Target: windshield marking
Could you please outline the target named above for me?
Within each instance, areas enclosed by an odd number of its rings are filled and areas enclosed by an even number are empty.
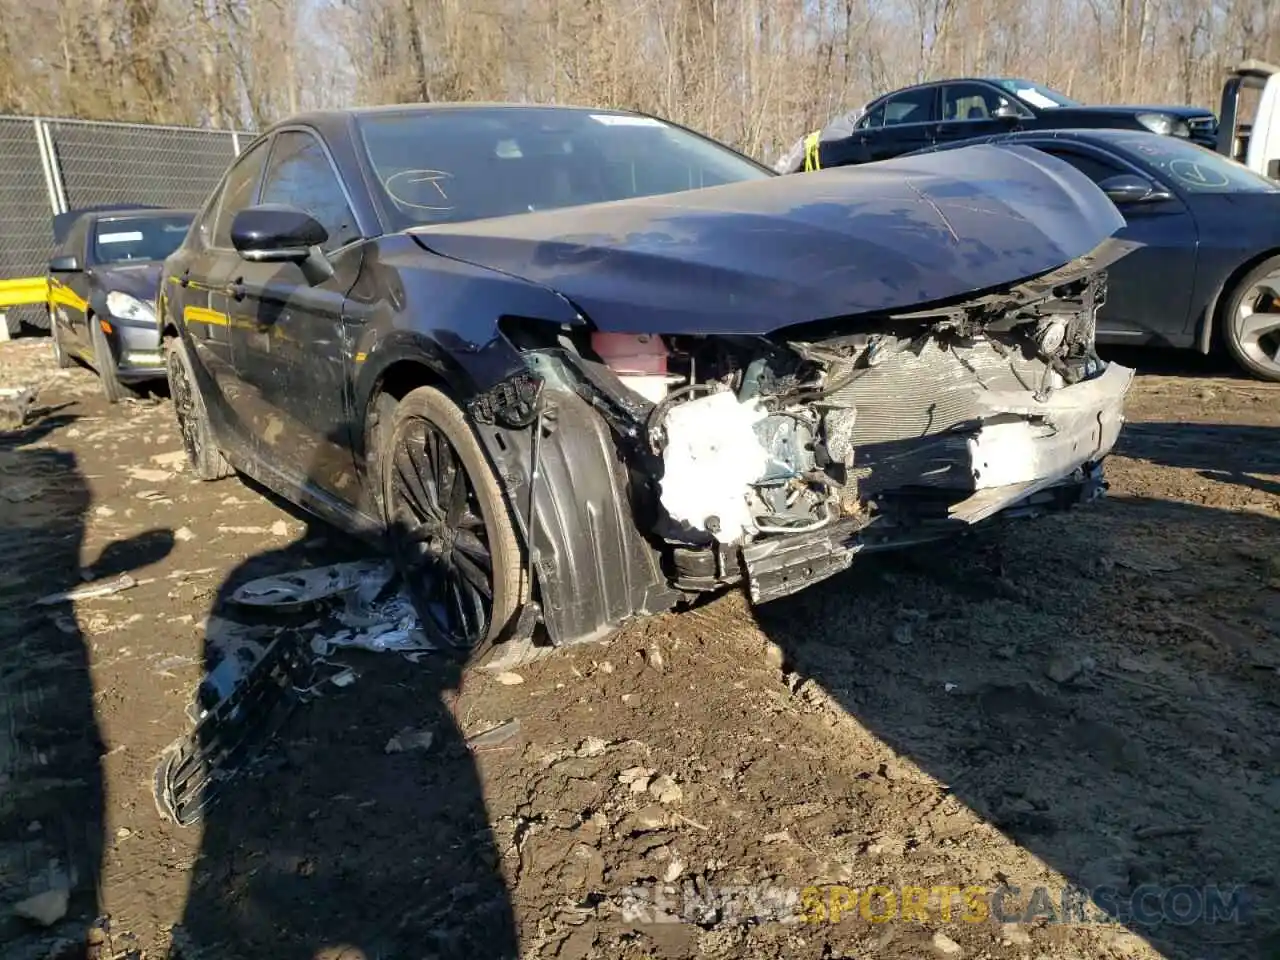
[[[691,190],[773,176],[732,149],[656,118],[631,114],[564,111],[523,115],[478,111],[474,114],[443,113],[410,120],[362,119],[359,124],[361,139],[392,229],[443,222],[462,222]]]
[[[1180,181],[1196,187],[1225,187],[1229,185],[1229,179],[1220,171],[1215,171],[1191,160],[1181,159],[1176,159],[1169,162],[1169,172]]]

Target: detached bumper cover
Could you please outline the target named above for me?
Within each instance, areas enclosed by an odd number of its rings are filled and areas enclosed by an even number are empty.
[[[909,546],[955,536],[990,518],[1036,515],[1095,500],[1106,491],[1101,463],[1116,444],[1123,422],[1123,403],[1134,376],[1133,370],[1112,363],[1096,378],[1060,390],[1041,403],[1025,393],[993,393],[986,399],[990,414],[1004,421],[982,426],[968,440],[974,484],[973,493],[941,512],[919,511],[905,523],[879,518],[864,526],[856,520],[843,521],[814,534],[767,538],[742,547],[742,561],[748,592],[755,603],[787,596],[848,568],[858,553]],[[1009,422],[1010,414],[1025,419]]]

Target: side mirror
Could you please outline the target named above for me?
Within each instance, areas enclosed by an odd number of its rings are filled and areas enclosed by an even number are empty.
[[[1171,199],[1172,195],[1168,190],[1140,176],[1129,174],[1120,174],[1101,181],[1098,185],[1116,206],[1151,203]]]
[[[1014,105],[1006,101],[999,104],[991,115],[993,118],[1003,120],[1017,120],[1021,119],[1021,114]]]
[[[75,255],[63,255],[50,259],[48,266],[49,271],[53,273],[76,272],[80,271],[82,268],[80,261]]]
[[[287,205],[265,204],[240,210],[233,219],[231,227],[231,238],[233,246],[245,259],[257,262],[301,262],[309,256],[312,248],[322,244],[329,238],[326,229],[316,220],[304,211]]]
[[[319,247],[329,239],[326,228],[305,211],[285,204],[264,204],[242,209],[234,216],[231,227],[231,241],[240,256],[251,262],[272,263],[297,263],[310,284],[319,284],[333,275],[333,268]]]

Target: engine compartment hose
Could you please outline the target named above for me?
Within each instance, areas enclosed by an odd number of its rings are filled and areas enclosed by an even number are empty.
[[[700,390],[710,392],[714,389],[712,384],[691,383],[681,387],[674,389],[653,407],[648,416],[645,425],[647,439],[651,452],[656,455],[661,455],[662,449],[658,442],[659,425],[666,413],[676,401],[683,397]]]

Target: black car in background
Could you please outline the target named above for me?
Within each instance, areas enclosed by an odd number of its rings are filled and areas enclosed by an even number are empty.
[[[131,206],[83,208],[54,216],[55,252],[49,263],[49,292],[47,304],[53,346],[59,367],[67,367],[77,358],[97,371],[106,398],[113,403],[122,398],[128,385],[166,377],[154,304],[163,260],[182,243],[195,212]]]
[[[1117,204],[1127,223],[1117,236],[1143,244],[1109,270],[1108,300],[1099,313],[1099,342],[1160,345],[1209,351],[1216,333],[1242,368],[1259,378],[1280,381],[1280,185],[1215,152],[1175,138],[1146,133],[1090,130],[1066,130],[1007,134],[927,150],[954,149],[980,143],[1039,150],[1068,163],[1094,181]]]
[[[1104,128],[1146,131],[1187,139],[1212,149],[1216,146],[1217,120],[1213,111],[1197,107],[1084,105],[1040,84],[1017,78],[955,78],[898,89],[873,100],[860,112],[838,120],[820,133],[817,161],[821,168],[877,161],[933,146],[1011,131],[1069,128]]]
[[[777,175],[725,146],[657,118],[622,111],[543,106],[430,104],[311,113],[280,122],[244,148],[165,267],[159,306],[173,404],[195,476],[214,481],[237,469],[330,522],[390,547],[427,635],[440,646],[509,662],[542,636],[557,645],[602,637],[624,622],[738,584],[758,603],[787,595],[849,567],[857,553],[953,536],[989,519],[1037,513],[1092,499],[1118,432],[1133,371],[1099,360],[1093,348],[1093,308],[1107,265],[1126,255],[1117,208],[1081,173],[1032,151],[983,150],[807,177]]]

